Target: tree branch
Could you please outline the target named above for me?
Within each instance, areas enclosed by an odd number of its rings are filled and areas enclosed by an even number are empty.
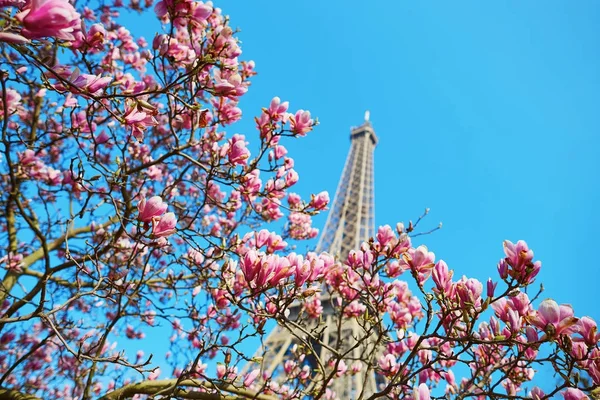
[[[8,389],[0,387],[0,399],[7,400],[43,400],[35,396],[27,394],[24,394],[16,390],[10,389]]]
[[[128,385],[107,394],[98,400],[122,400],[130,398],[137,394],[153,395],[170,388],[174,389],[173,394],[177,397],[185,399],[218,400],[251,399],[262,400],[276,400],[276,398],[269,395],[259,394],[251,390],[235,387],[229,384],[224,384],[216,385],[209,382],[190,379],[183,380],[178,383],[178,379],[166,379],[168,380],[151,381],[147,381]],[[225,392],[232,393],[232,396],[226,395],[222,393],[209,393],[193,391],[188,391],[180,387],[190,387],[221,391]]]

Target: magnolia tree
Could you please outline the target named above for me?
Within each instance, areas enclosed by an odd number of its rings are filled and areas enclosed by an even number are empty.
[[[341,260],[337,255],[293,252],[299,241],[316,237],[310,216],[327,208],[328,194],[316,194],[304,199],[289,190],[299,179],[284,143],[307,134],[316,125],[308,111],[289,112],[289,104],[276,98],[258,113],[251,147],[246,136],[224,130],[243,116],[238,103],[249,87],[255,64],[239,60],[241,49],[227,18],[213,4],[186,0],[111,2],[78,0],[76,7],[65,0],[0,0],[1,11],[0,194],[0,397],[18,399],[112,399],[141,398],[220,399],[241,398],[265,399],[336,398],[332,383],[349,375],[379,375],[376,394],[356,393],[356,398],[552,398],[580,399],[593,397],[600,382],[600,338],[595,321],[551,300],[538,301],[535,289],[528,290],[542,266],[525,243],[504,242],[504,255],[487,284],[455,274],[427,248],[410,244],[414,226],[380,227],[376,236]],[[353,347],[374,343],[379,350],[354,354],[343,341],[323,343],[322,330],[301,328],[322,317],[324,306],[343,318],[356,319],[363,330]],[[286,362],[271,375],[252,356],[274,321],[289,328],[297,344]],[[143,22],[158,19],[151,44],[120,24],[122,12],[147,12]],[[327,346],[326,358],[315,349]]]

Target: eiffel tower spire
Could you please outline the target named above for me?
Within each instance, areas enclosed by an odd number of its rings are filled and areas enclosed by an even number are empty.
[[[376,391],[383,378],[374,374],[373,363],[375,357],[380,351],[373,342],[362,342],[358,347],[356,338],[364,337],[366,332],[372,332],[373,327],[354,318],[348,318],[341,316],[335,311],[338,298],[332,298],[325,292],[321,297],[323,309],[322,317],[318,320],[302,317],[300,304],[291,305],[289,319],[300,325],[301,329],[277,325],[268,336],[254,358],[259,360],[262,356],[261,372],[279,384],[284,385],[285,381],[279,381],[276,376],[286,376],[283,372],[284,365],[287,360],[294,360],[294,346],[299,344],[298,338],[307,338],[307,331],[313,337],[318,337],[320,341],[308,340],[311,353],[304,359],[303,364],[308,366],[311,371],[318,370],[316,355],[325,364],[332,357],[329,349],[334,348],[347,355],[344,361],[348,368],[359,362],[363,372],[352,375],[345,374],[332,381],[327,388],[335,392],[337,399],[349,400],[368,397]],[[323,232],[316,248],[316,252],[327,252],[344,261],[351,249],[359,249],[362,242],[374,236],[374,172],[373,153],[378,140],[369,119],[368,110],[363,125],[351,129],[351,146],[329,215]],[[324,391],[318,385],[309,388],[311,399],[316,393]],[[370,365],[366,365],[363,360],[371,360]],[[243,369],[248,370],[250,363]],[[319,376],[314,376],[316,383]]]
[[[373,153],[378,140],[369,120],[369,114],[367,110],[363,125],[351,129],[351,146],[329,215],[323,232],[316,248],[317,252],[325,251],[343,258],[347,256],[350,250],[359,248],[361,243],[374,235],[374,166]]]

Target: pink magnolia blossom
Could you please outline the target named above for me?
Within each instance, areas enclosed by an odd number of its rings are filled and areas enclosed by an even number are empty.
[[[473,278],[467,278],[463,276],[463,278],[455,284],[455,291],[459,301],[460,306],[464,309],[473,308],[479,308],[481,305],[481,296],[483,289],[483,285],[477,280]]]
[[[534,387],[529,394],[529,397],[533,400],[541,400],[545,398],[546,394],[538,387]]]
[[[456,384],[455,376],[452,370],[448,370],[443,373],[442,376],[450,386],[455,386]]]
[[[273,253],[279,250],[283,249],[287,246],[287,242],[285,242],[281,236],[275,233],[266,231],[269,233],[265,240],[266,240],[260,247],[266,244],[267,248],[267,253]]]
[[[574,388],[569,388],[562,392],[561,393],[565,400],[589,400],[589,398],[585,393],[578,389]]]
[[[498,266],[498,270],[502,278],[505,279],[509,276],[513,278],[518,282],[522,284],[531,284],[541,269],[541,262],[537,261],[533,262],[534,253],[528,247],[526,242],[521,240],[514,244],[506,239],[503,243],[504,250],[506,255],[505,259],[501,260]]]
[[[496,316],[505,322],[509,322],[509,317],[508,312],[511,310],[515,311],[521,317],[530,318],[534,313],[534,312],[530,305],[530,301],[526,293],[520,291],[518,294],[514,295],[508,299],[504,297],[499,299],[491,304],[491,305],[495,312]]]
[[[354,374],[358,373],[363,370],[363,365],[361,362],[357,361],[355,361],[351,366],[350,368],[352,373]]]
[[[508,320],[507,322],[507,326],[512,334],[516,334],[519,333],[522,327],[522,319],[520,315],[515,310],[509,309],[507,313]]]
[[[294,271],[294,267],[290,263],[288,259],[284,257],[280,257],[276,255],[272,255],[267,257],[267,262],[271,263],[272,267],[272,271],[269,276],[268,282],[271,286],[275,286],[286,279],[292,275]],[[263,284],[259,279],[259,284]]]
[[[573,341],[572,343],[572,347],[570,353],[572,357],[576,360],[580,360],[582,361],[587,359],[587,356],[588,348],[586,344],[580,341]]]
[[[214,74],[215,82],[214,89],[217,94],[228,97],[232,98],[239,97],[247,91],[247,87],[245,86],[241,76],[237,73],[230,74],[226,78],[223,73],[219,70],[215,70]]]
[[[153,225],[152,230],[152,234],[155,238],[159,238],[169,236],[176,232],[176,228],[177,220],[173,212],[169,212],[160,217],[155,217],[152,221]]]
[[[127,105],[125,113],[123,116],[125,124],[131,127],[132,131],[132,134],[136,139],[141,141],[143,139],[146,128],[158,125],[158,122],[152,114],[156,111],[147,107],[145,108],[140,105],[137,106],[131,103]]]
[[[256,377],[260,374],[260,369],[255,369],[248,373],[244,379],[243,383],[245,388],[250,387],[250,385],[255,381]]]
[[[296,212],[291,212],[288,217],[288,228],[289,234],[293,239],[300,240],[313,238],[318,235],[318,229],[312,227],[312,221],[310,216],[302,213]]]
[[[596,385],[600,385],[600,348],[596,347],[592,351],[590,355],[586,366],[587,370],[593,381]]]
[[[110,140],[110,136],[103,130],[95,138],[95,142],[98,144],[102,144],[106,143]]]
[[[283,119],[289,106],[289,102],[284,102],[282,103],[279,97],[274,97],[271,102],[269,108],[265,110],[273,121],[279,121]]]
[[[574,326],[579,320],[573,316],[574,314],[572,307],[569,305],[564,304],[559,306],[554,300],[546,299],[541,303],[535,316],[531,318],[531,322],[537,327],[551,336],[557,336],[564,333],[568,334],[575,330]]]
[[[600,334],[598,331],[597,325],[595,321],[589,317],[585,316],[580,319],[575,327],[575,331],[581,335],[584,342],[589,346],[596,346],[600,340]]]
[[[351,250],[347,258],[347,265],[353,268],[353,269],[362,268],[370,269],[372,263],[374,259],[373,253],[369,251]]]
[[[168,204],[163,202],[162,198],[159,196],[154,196],[147,200],[143,197],[138,203],[138,208],[139,212],[138,219],[143,222],[151,222],[154,218],[162,216],[168,208]]]
[[[419,386],[414,388],[413,393],[412,399],[415,400],[429,400],[431,399],[430,395],[430,391],[428,387],[423,383],[422,382]]]
[[[494,283],[491,278],[489,278],[486,284],[486,288],[487,290],[486,294],[489,299],[493,298],[494,296],[495,289],[497,285],[497,282]]]
[[[387,354],[379,358],[378,363],[379,368],[382,370],[383,374],[389,377],[395,375],[398,371],[400,366],[397,361],[396,357],[392,354]]]
[[[344,310],[344,315],[350,318],[357,317],[364,314],[366,307],[365,305],[355,300],[354,299]]]
[[[107,36],[107,33],[103,25],[99,23],[92,25],[88,31],[85,37],[85,44],[90,48],[94,49],[101,50]]]
[[[386,246],[396,238],[394,233],[392,229],[389,225],[384,225],[386,226],[380,226],[376,235],[376,237],[380,245],[384,247]]]
[[[6,255],[0,258],[0,265],[4,264],[4,268],[10,271],[18,273],[22,271],[23,267],[23,263],[22,262],[23,258],[23,254],[16,254],[11,252]]]
[[[538,333],[535,328],[531,326],[527,326],[525,331],[526,335],[526,337],[529,343],[535,343],[539,341],[539,338]]]
[[[432,278],[436,286],[433,290],[438,293],[442,293],[449,297],[451,296],[452,281],[453,271],[449,270],[447,264],[443,260],[439,260],[436,264],[433,269]]]
[[[212,7],[208,4],[204,4],[201,2],[183,1],[163,0],[157,3],[154,9],[159,18],[166,18],[171,11],[170,17],[173,19],[175,25],[183,27],[186,26],[186,22],[188,19],[195,24],[198,25],[206,22],[207,18],[212,14]]]
[[[305,260],[301,255],[296,255],[294,252],[287,256],[290,263],[294,268],[295,274],[295,283],[297,287],[301,287],[310,277],[312,272],[311,268],[311,264],[309,260]]]
[[[248,237],[254,239],[253,243],[256,248],[258,249],[262,247],[267,245],[267,242],[269,239],[271,232],[265,229],[261,230],[257,232],[247,234]]]
[[[222,364],[218,364],[217,367],[217,378],[220,379],[227,380],[235,378],[236,372],[237,374],[237,369],[236,367],[232,367],[228,368],[224,365]]]
[[[323,308],[321,300],[317,292],[315,295],[308,297],[304,305],[304,311],[307,313],[309,317],[315,319],[320,318],[323,312]],[[315,293],[315,288],[310,288],[307,292]]]
[[[260,267],[260,259],[258,254],[255,250],[251,250],[247,252],[240,260],[239,264],[242,271],[247,282],[253,281]]]
[[[283,281],[290,277],[296,271],[296,264],[290,261],[290,258],[285,257],[281,257],[277,255],[260,253],[250,249],[240,260],[240,267],[246,281],[252,289],[259,289],[277,286]]]
[[[157,380],[161,373],[161,372],[160,368],[156,367],[148,376],[148,380],[152,381],[153,380]]]
[[[4,119],[5,115],[5,109],[3,101],[3,97],[6,96],[6,110],[9,115],[13,113],[19,109],[21,105],[22,96],[15,90],[9,88],[4,91],[3,96],[0,96],[0,120]],[[25,152],[29,151],[32,152],[31,150],[26,150]]]
[[[231,140],[230,138],[229,145],[228,154],[229,162],[234,165],[245,165],[247,161],[250,156],[250,153],[246,146],[245,137],[242,135],[235,134]]]
[[[48,74],[50,79],[57,80],[52,86],[57,90],[64,91],[69,91],[75,94],[89,94],[95,96],[99,95],[106,88],[113,78],[108,76],[102,77],[99,75],[95,75],[80,73],[79,69],[72,70],[70,67],[64,66],[54,66],[52,73]]]
[[[316,210],[325,210],[330,201],[329,194],[325,191],[323,191],[316,195],[311,195],[311,200],[309,204],[309,206],[315,209]]]
[[[18,44],[28,43],[29,39],[21,35],[15,33],[7,32],[0,32],[0,42],[4,42]]]
[[[401,267],[399,262],[396,260],[394,260],[385,265],[385,271],[388,277],[393,278],[397,277],[402,274],[405,270],[405,269]]]
[[[191,6],[192,10],[191,14],[194,21],[198,23],[205,22],[211,14],[213,10],[210,4],[204,4],[201,2],[192,2]]]
[[[286,175],[285,178],[285,183],[286,187],[290,187],[297,183],[299,179],[299,175],[298,174],[295,170],[291,169],[290,169]]]
[[[113,77],[101,77],[98,75],[83,74],[79,74],[74,81],[71,82],[82,92],[87,93],[95,96],[99,95],[107,86],[111,81]]]
[[[217,111],[217,114],[223,124],[231,124],[241,119],[242,115],[242,110],[236,106],[238,102],[228,99],[224,100],[222,98],[219,100],[215,100],[213,103]],[[206,126],[208,121],[210,121],[209,114],[207,110],[206,112],[202,114],[202,120],[207,120],[207,122],[201,122],[201,126],[202,125]]]
[[[290,121],[292,132],[300,136],[305,136],[308,132],[312,130],[313,123],[315,122],[311,119],[310,112],[302,110],[299,110],[296,114],[290,117]]]
[[[15,16],[22,23],[23,27],[21,34],[25,37],[31,39],[38,39],[44,37],[54,37],[64,40],[75,40],[74,31],[80,28],[81,24],[80,16],[68,0],[31,0],[29,7]]]
[[[288,152],[287,150],[284,146],[280,145],[276,145],[274,148],[274,153],[275,159],[280,159],[285,156]]]
[[[430,277],[435,264],[435,254],[429,251],[427,247],[422,245],[414,249],[410,249],[402,255],[402,259],[400,263],[401,268],[406,269],[410,269],[416,276],[420,284],[423,284]]]

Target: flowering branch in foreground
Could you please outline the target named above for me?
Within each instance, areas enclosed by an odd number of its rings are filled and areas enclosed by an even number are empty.
[[[105,4],[83,0],[74,6],[66,0],[1,0],[1,13],[0,183],[0,396],[16,399],[230,398],[339,399],[331,383],[349,376],[379,375],[377,391],[368,398],[518,398],[543,399],[561,395],[568,400],[594,397],[600,382],[600,335],[595,321],[552,299],[539,300],[532,287],[542,268],[525,242],[504,242],[504,254],[488,282],[458,275],[425,246],[412,244],[415,226],[379,227],[376,236],[342,259],[337,254],[298,252],[298,244],[319,235],[310,218],[328,207],[329,196],[319,188],[303,198],[291,189],[299,181],[289,143],[310,133],[316,124],[308,110],[291,110],[288,102],[275,98],[253,116],[257,132],[230,133],[243,114],[239,104],[255,74],[253,61],[242,61],[239,42],[222,11],[210,2],[171,0]],[[275,321],[289,330],[296,344],[276,371],[265,370],[251,354]],[[354,319],[362,329],[351,347],[376,349],[354,357],[345,342],[325,340],[316,323],[328,309],[341,320]],[[123,27],[121,13],[147,13],[161,32],[148,41]],[[551,379],[536,383],[537,371],[547,365],[554,374]]]

